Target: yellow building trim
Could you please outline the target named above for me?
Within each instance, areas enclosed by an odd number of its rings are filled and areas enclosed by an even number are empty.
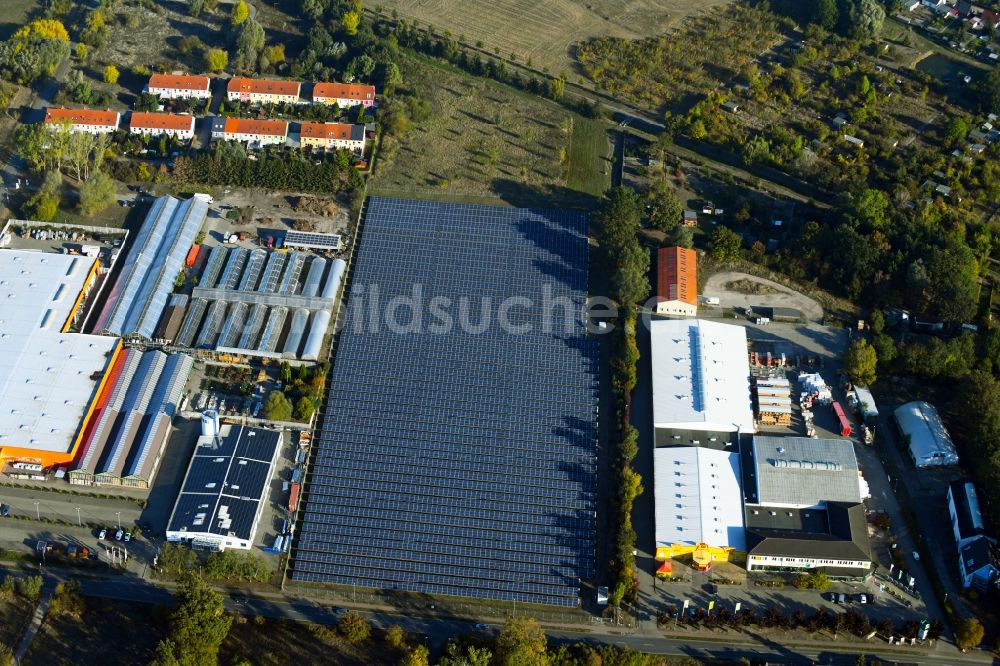
[[[95,279],[99,270],[100,264],[98,259],[95,259],[72,308],[61,330],[62,334],[68,332],[74,320],[78,310],[85,299],[88,290]]]

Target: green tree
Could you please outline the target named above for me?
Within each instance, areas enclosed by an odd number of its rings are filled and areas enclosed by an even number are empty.
[[[874,383],[876,379],[876,371],[878,359],[875,349],[865,340],[860,338],[853,341],[846,352],[843,359],[844,370],[851,379],[853,383],[866,386]]]
[[[885,334],[875,334],[872,339],[871,345],[875,352],[878,360],[878,364],[880,368],[886,368],[891,365],[897,354],[895,344],[892,338]]]
[[[422,645],[418,645],[408,651],[400,662],[400,666],[429,666],[429,649]]]
[[[956,644],[961,650],[965,651],[973,648],[979,645],[982,641],[985,633],[984,628],[978,619],[971,617],[960,620],[955,632]]]
[[[962,117],[955,116],[945,125],[945,138],[953,144],[965,139],[969,132],[969,125]]]
[[[189,0],[188,7],[188,12],[191,16],[196,17],[200,16],[205,7],[205,0]]]
[[[221,72],[228,66],[229,58],[228,54],[225,50],[218,48],[210,48],[205,53],[206,68],[213,72]]]
[[[836,0],[816,0],[813,21],[822,27],[826,30],[831,31],[835,28],[838,22],[839,12]]]
[[[672,237],[673,244],[682,247],[690,249],[694,247],[694,229],[689,227],[679,226],[674,229]]]
[[[82,215],[91,216],[104,210],[115,202],[117,189],[114,181],[106,174],[100,171],[96,171],[81,185],[79,193],[79,209]]]
[[[177,603],[171,615],[169,635],[158,646],[154,665],[163,666],[176,664],[180,666],[215,666],[218,662],[218,650],[230,629],[233,618],[224,611],[222,595],[209,587],[203,580],[189,572],[183,577],[176,593]]]
[[[265,47],[266,39],[264,29],[256,19],[247,19],[238,29],[235,45],[235,54],[233,58],[233,64],[236,69],[243,71],[251,71],[257,64],[260,51]]]
[[[651,226],[659,231],[668,232],[677,227],[681,221],[683,210],[681,203],[667,185],[662,182],[657,182],[650,190],[647,196],[648,210],[648,215]]]
[[[342,28],[348,36],[353,36],[357,34],[358,29],[360,22],[360,14],[353,11],[349,11],[342,16],[341,23]]]
[[[979,86],[981,98],[984,105],[988,110],[994,113],[1000,113],[1000,67],[994,66],[988,74],[982,80]]]
[[[402,628],[398,625],[392,625],[385,631],[385,639],[387,644],[394,649],[399,650],[405,649],[407,643],[406,634]]]
[[[294,415],[297,420],[301,422],[308,422],[311,418],[315,410],[315,404],[308,396],[301,396],[295,404]]]
[[[113,65],[109,64],[104,68],[103,73],[103,78],[105,83],[112,84],[117,84],[120,74],[118,69]]]
[[[881,33],[885,17],[885,9],[879,0],[847,0],[848,9],[846,17],[848,25],[847,31],[850,36],[861,41],[872,41],[878,38]]]
[[[352,611],[345,615],[339,620],[337,628],[347,641],[356,645],[364,642],[368,640],[370,636],[371,630],[367,621],[356,612]]]
[[[739,259],[742,241],[739,235],[726,227],[720,225],[715,228],[712,233],[709,242],[709,252],[713,259],[723,262]]]
[[[239,26],[246,22],[250,16],[249,8],[245,0],[239,0],[233,7],[230,17],[230,24],[233,28]]]
[[[55,218],[61,198],[62,186],[62,177],[58,170],[49,170],[46,174],[42,184],[37,193],[29,199],[26,206],[29,216],[35,220],[47,222]]]
[[[547,640],[544,632],[534,619],[522,616],[507,618],[496,641],[494,658],[491,663],[497,666],[546,666],[549,662],[547,651]]]
[[[277,421],[291,421],[293,412],[292,404],[290,402],[281,391],[274,390],[270,392],[264,402],[263,411],[266,419]]]
[[[15,586],[18,594],[26,599],[33,601],[39,598],[44,581],[42,576],[25,576],[19,577],[16,581]]]
[[[490,650],[484,647],[480,648],[473,646],[461,646],[453,640],[448,642],[445,653],[438,662],[438,666],[490,666],[492,659],[492,654]]]

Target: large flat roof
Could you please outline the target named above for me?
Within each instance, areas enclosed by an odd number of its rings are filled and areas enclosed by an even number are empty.
[[[95,260],[83,257],[22,250],[0,250],[0,447],[24,448],[54,453],[72,452],[77,433],[118,341],[114,338],[61,332],[79,305],[79,297],[92,278]]]
[[[851,440],[832,440],[801,437],[782,437],[754,436],[753,441],[754,463],[756,485],[755,494],[748,497],[749,502],[782,507],[804,507],[818,506],[831,501],[856,503],[862,500],[861,481],[856,457]]]
[[[715,547],[730,547],[744,552],[746,548],[739,453],[698,447],[678,446],[654,449],[655,538],[657,546],[706,544]]]
[[[369,201],[325,408],[322,430],[314,440],[313,464],[290,571],[294,580],[577,607],[581,580],[594,575],[596,488],[597,342],[587,335],[583,313],[587,287],[587,214],[573,211],[523,209],[372,197]],[[388,318],[370,319],[369,297],[377,286],[381,303],[412,293],[415,285],[422,287],[425,302],[448,303],[440,313],[454,316],[450,327],[430,309],[420,325],[401,313],[391,327]],[[497,316],[479,317],[484,300],[497,306],[521,296],[505,327]],[[552,313],[544,304],[556,301],[573,304]]]
[[[653,320],[650,325],[653,405],[654,427],[728,432],[739,431],[745,433],[753,432],[754,426],[749,383],[750,375],[746,333],[744,327],[695,319],[691,320]]]
[[[230,426],[227,431],[224,427],[219,437],[202,437],[198,441],[167,528],[168,538],[211,536],[228,537],[246,541],[253,541],[257,514],[269,495],[269,484],[275,460],[283,439],[281,432],[240,426]]]

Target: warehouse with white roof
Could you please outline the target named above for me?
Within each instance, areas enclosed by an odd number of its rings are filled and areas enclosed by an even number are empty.
[[[746,549],[739,453],[688,446],[654,448],[654,479],[655,535],[657,559],[663,560],[693,552],[698,545],[704,544],[709,555],[714,551],[718,559],[731,559],[735,553],[744,553]]]
[[[725,433],[753,433],[754,425],[749,379],[750,375],[746,333],[743,327],[696,319],[692,320],[658,320],[650,322],[653,418],[657,445],[685,444],[704,445],[715,435],[725,440]],[[698,433],[707,433],[701,438]]]
[[[103,389],[108,373],[121,347],[118,339],[68,332],[96,279],[99,266],[94,258],[21,250],[0,250],[0,407],[0,462],[23,461],[47,466],[68,462],[73,459],[97,397]]]
[[[783,508],[818,508],[830,501],[857,503],[871,494],[859,468],[851,440],[817,439],[802,437],[784,437],[754,436],[752,448],[752,477],[747,484],[747,502]]]

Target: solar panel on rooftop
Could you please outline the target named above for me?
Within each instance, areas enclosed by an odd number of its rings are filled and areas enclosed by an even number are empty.
[[[579,579],[593,575],[596,492],[596,342],[587,337],[581,315],[586,298],[587,216],[577,212],[531,210],[372,198],[368,206],[328,396],[323,429],[317,438],[300,532],[291,569],[293,579],[570,606],[578,604]],[[509,296],[525,296],[536,304],[516,313],[516,323],[533,323],[533,331],[517,335],[494,322],[479,334],[456,328],[444,334],[395,332],[384,324],[373,331],[367,307],[355,307],[377,287],[383,300],[410,294],[418,282],[429,297],[491,299],[494,307]],[[572,318],[566,330],[542,331],[545,315],[538,306],[546,295],[568,297]]]

